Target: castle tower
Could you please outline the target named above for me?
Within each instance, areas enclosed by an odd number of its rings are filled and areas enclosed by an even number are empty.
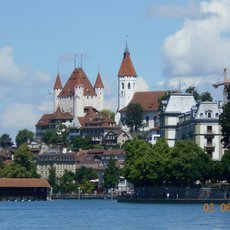
[[[74,89],[74,93],[73,108],[74,121],[78,120],[77,119],[77,117],[83,117],[84,115],[84,87],[82,82],[80,78],[81,77],[77,77],[76,82]]]
[[[59,101],[58,96],[62,90],[62,86],[59,74],[58,72],[54,86],[53,90],[54,88],[53,96],[54,94],[54,100],[53,111],[55,112],[59,106]]]
[[[97,108],[98,111],[101,111],[104,107],[104,87],[100,74],[100,72],[98,72],[98,73],[94,87],[97,97],[96,103],[98,104],[94,107]]]
[[[136,81],[137,75],[133,65],[130,57],[130,53],[126,44],[125,52],[124,50],[123,58],[118,74],[118,110],[119,110],[127,106],[131,100],[136,90]]]

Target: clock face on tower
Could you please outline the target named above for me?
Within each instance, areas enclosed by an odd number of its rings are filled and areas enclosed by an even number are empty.
[[[120,92],[120,97],[124,97],[125,96],[125,92],[123,91]]]

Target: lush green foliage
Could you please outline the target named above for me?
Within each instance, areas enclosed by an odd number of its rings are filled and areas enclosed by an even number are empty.
[[[98,175],[96,171],[95,170],[91,168],[81,167],[80,169],[76,170],[75,178],[76,182],[80,188],[83,193],[91,193],[96,190],[96,185],[90,182],[90,180],[97,179]]]
[[[212,102],[213,100],[212,96],[211,96],[210,92],[206,91],[207,92],[204,92],[200,94],[200,98],[199,99],[203,102],[208,101]]]
[[[65,170],[63,175],[60,179],[60,188],[59,188],[61,193],[66,194],[70,193],[78,191],[77,190],[77,185],[75,183],[75,176],[73,172]]]
[[[178,141],[174,148],[169,148],[165,140],[160,138],[154,146],[153,146],[145,141],[135,139],[128,142],[124,147],[127,153],[124,170],[125,178],[137,185],[147,186],[150,185],[161,185],[165,184],[180,185],[189,185],[198,180],[203,182],[211,178],[212,164],[207,154],[205,154],[201,148],[191,141]]]
[[[208,179],[211,172],[211,162],[208,155],[204,153],[202,149],[195,144],[194,142],[186,140],[187,141],[181,140],[182,141],[177,141],[175,147],[171,149],[169,158],[169,162],[168,166],[169,168],[168,172],[172,172],[169,175],[169,183],[176,185],[190,185],[194,183],[194,182],[198,180],[203,182]]]
[[[56,175],[56,168],[52,165],[49,170],[49,175],[48,180],[50,184],[53,189],[53,193],[57,193],[59,189],[58,183],[58,179]]]
[[[222,161],[221,161],[223,165],[224,170],[223,175],[223,179],[228,181],[230,184],[230,150],[226,151],[222,158]]]
[[[127,107],[126,115],[125,118],[122,119],[122,122],[127,125],[127,126],[131,128],[131,131],[137,130],[138,128],[142,127],[142,119],[143,109],[140,104],[129,104]]]
[[[18,149],[15,154],[13,163],[1,169],[1,177],[7,177],[14,178],[12,177],[21,178],[34,178],[38,177],[37,172],[36,174],[36,169],[34,161],[33,155],[29,148],[26,144],[22,144]]]
[[[67,127],[63,124],[58,124],[56,128],[57,129],[50,129],[45,132],[42,138],[43,141],[47,144],[51,144],[64,143],[66,142],[67,134]]]
[[[75,136],[73,140],[72,139],[71,144],[72,150],[77,151],[79,151],[81,149],[89,149],[91,145],[91,138],[87,136],[86,137],[76,136]]]
[[[219,122],[221,126],[221,130],[222,134],[223,137],[221,141],[224,147],[226,148],[230,148],[230,101],[223,106],[223,111],[220,116],[219,118]]]
[[[104,110],[100,111],[100,115],[104,118],[109,118],[114,119],[115,113],[107,109],[102,109]]]
[[[120,175],[119,170],[119,169],[116,165],[116,161],[114,159],[110,159],[107,166],[104,171],[104,186],[107,188],[113,188],[118,184]]]
[[[203,91],[200,95],[198,92],[196,88],[197,87],[193,87],[192,86],[188,87],[185,91],[187,93],[189,93],[193,95],[196,101],[203,101],[201,102],[208,101],[213,101],[213,99],[211,95],[208,91],[204,92]]]
[[[33,132],[26,129],[22,129],[24,130],[20,130],[17,135],[16,138],[16,143],[17,147],[18,147],[23,144],[28,142],[28,140],[33,140],[34,137],[34,133]]]
[[[0,138],[0,147],[1,147],[5,148],[3,147],[9,147],[13,145],[13,144],[12,140],[8,134],[3,134]]]

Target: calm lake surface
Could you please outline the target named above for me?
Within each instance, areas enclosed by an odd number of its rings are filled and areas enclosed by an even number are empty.
[[[80,229],[92,230],[115,229],[121,230],[126,229],[130,230],[135,229],[194,229],[230,229],[230,212],[221,212],[219,207],[216,203],[214,212],[204,212],[202,204],[139,204],[119,203],[115,200],[53,200],[55,201],[31,202],[0,202],[0,230],[13,230],[18,229],[22,230],[45,229],[65,230]]]

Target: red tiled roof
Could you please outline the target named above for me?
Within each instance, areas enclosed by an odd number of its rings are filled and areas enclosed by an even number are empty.
[[[11,188],[16,187],[39,188],[50,188],[50,186],[47,180],[46,179],[42,179],[20,178],[0,178],[0,187],[7,187],[7,188],[11,187]]]
[[[123,59],[118,74],[119,77],[130,76],[137,77],[137,75],[131,60],[129,51],[126,49],[124,53]]]
[[[73,118],[73,116],[68,112],[62,113],[60,107],[58,107],[55,113],[45,114],[43,115],[36,125],[37,126],[44,126],[49,125],[50,120],[53,119],[64,119],[68,120]]]
[[[57,89],[62,89],[62,86],[59,74],[58,72],[54,86],[54,90]]]
[[[125,151],[121,149],[108,149],[110,150],[105,150],[103,154],[104,155],[118,155],[125,154]]]
[[[74,94],[74,90],[75,86],[79,84],[79,82],[83,85],[84,89],[84,96],[96,96],[96,95],[95,91],[88,78],[84,72],[82,68],[75,68],[65,85],[58,97],[62,97],[73,96]]]
[[[159,101],[159,100],[164,94],[168,92],[169,91],[150,91],[148,92],[138,92],[134,93],[134,95],[132,99],[129,104],[140,104],[145,112],[150,111],[158,111]],[[123,107],[119,112],[125,112],[127,111],[127,107]]]
[[[101,78],[100,73],[98,73],[94,87],[95,88],[104,88],[104,86]]]

